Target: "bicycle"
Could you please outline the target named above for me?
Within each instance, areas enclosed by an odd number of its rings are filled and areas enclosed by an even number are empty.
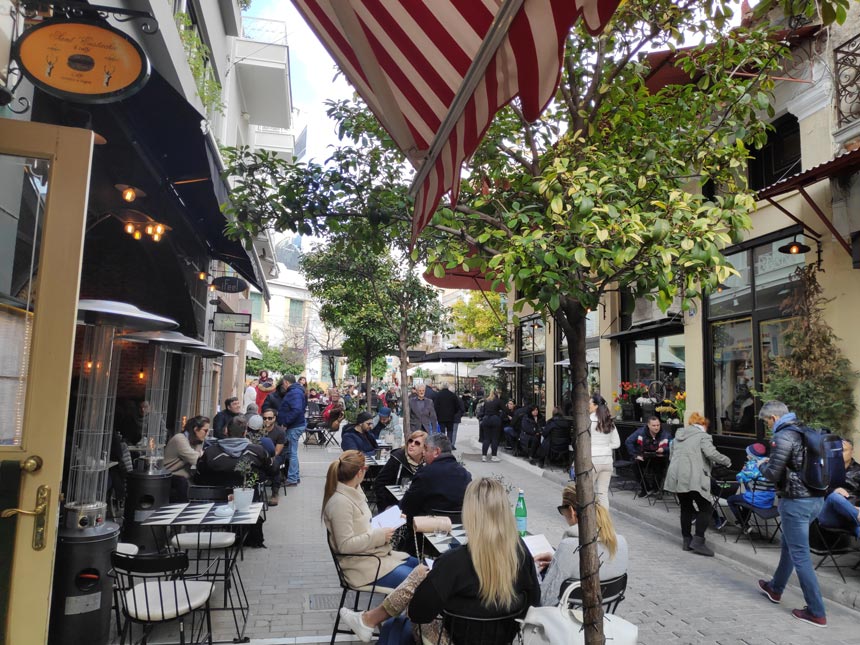
[[[659,403],[667,399],[667,393],[675,389],[674,379],[674,375],[670,373],[666,373],[661,380],[652,380],[648,387],[648,396]]]

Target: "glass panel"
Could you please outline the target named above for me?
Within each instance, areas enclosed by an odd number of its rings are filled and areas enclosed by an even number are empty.
[[[4,350],[0,353],[0,445],[21,445],[35,305],[35,282],[37,278],[40,241],[48,184],[49,162],[41,159],[30,159],[0,154],[0,342]]]
[[[289,324],[292,326],[302,326],[304,315],[304,301],[300,300],[290,299],[289,320]]]
[[[654,338],[650,338],[631,342],[632,356],[631,362],[634,367],[626,380],[633,382],[641,382],[647,385],[656,378],[656,342]]]
[[[542,354],[537,354],[525,357],[521,357],[521,362],[526,366],[518,370],[520,376],[519,399],[516,403],[524,402],[533,403],[539,405],[542,410],[546,402],[545,377],[545,356]]]
[[[778,356],[784,356],[789,352],[785,342],[785,335],[792,320],[791,318],[786,318],[761,322],[759,326],[760,344],[760,354],[762,362],[762,381],[767,383],[770,369],[773,363],[773,359]]]
[[[794,239],[798,241],[803,241],[803,235],[796,238],[787,238],[753,249],[753,262],[755,277],[755,294],[756,308],[779,307],[796,286],[790,283],[789,279],[797,267],[805,265],[805,254],[788,254],[779,252],[778,248],[789,243]]]
[[[591,338],[599,336],[599,322],[598,311],[591,311],[586,316],[586,338]]]
[[[658,347],[659,377],[666,387],[666,398],[672,399],[677,392],[686,390],[685,349],[685,342],[683,334],[657,338]]]
[[[711,324],[711,331],[714,372],[715,409],[720,418],[717,431],[723,433],[755,435],[755,422],[754,399],[750,392],[754,384],[754,374],[752,332],[752,325],[750,317],[739,320]]]
[[[710,318],[728,314],[752,311],[752,301],[750,283],[749,253],[745,251],[727,256],[727,258],[740,275],[731,275],[716,293],[711,294],[708,298]]]
[[[252,311],[252,320],[256,322],[263,322],[263,304],[262,295],[258,293],[252,292],[250,296]]]

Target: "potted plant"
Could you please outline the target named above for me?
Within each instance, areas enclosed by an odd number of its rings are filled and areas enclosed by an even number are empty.
[[[620,391],[614,393],[614,400],[619,406],[621,414],[621,420],[627,421],[631,421],[635,420],[635,405],[629,394],[624,389],[625,382],[622,382]]]
[[[255,487],[259,480],[259,474],[255,471],[251,462],[248,458],[242,457],[237,462],[233,470],[242,476],[242,486],[233,489],[233,503],[235,510],[240,511],[248,509],[253,502]]]
[[[627,420],[642,420],[641,398],[648,393],[648,388],[644,383],[638,382],[622,382],[620,388],[620,392],[616,400],[621,404],[622,412],[622,419]],[[632,413],[630,408],[625,409],[625,404],[632,406]]]

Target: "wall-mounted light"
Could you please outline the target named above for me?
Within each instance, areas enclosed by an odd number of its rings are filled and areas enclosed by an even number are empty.
[[[112,215],[123,222],[123,230],[130,235],[136,240],[142,240],[145,233],[154,242],[159,242],[170,229],[167,225],[155,221],[148,215],[138,210],[129,209],[123,211],[119,214]]]
[[[717,293],[721,293],[726,290],[730,288],[727,284],[723,283],[721,283],[717,285],[716,289]]]
[[[216,286],[214,283],[210,283],[208,287],[209,291],[211,292],[215,292],[216,290]]]
[[[146,193],[139,188],[126,184],[115,184],[115,188],[120,192],[122,198],[125,202],[132,203],[138,198],[146,197]]]
[[[207,278],[208,274],[204,271],[200,271],[198,274],[198,279],[201,281],[205,281]]]
[[[778,251],[783,254],[794,255],[810,252],[811,247],[802,242],[798,242],[795,236],[791,243],[782,246],[778,248]]]
[[[139,380],[144,380],[145,376],[145,371],[143,367],[141,366],[139,370],[138,377]]]

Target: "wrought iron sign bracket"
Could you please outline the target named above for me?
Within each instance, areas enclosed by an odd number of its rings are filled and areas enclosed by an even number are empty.
[[[24,11],[25,17],[32,17],[52,12],[64,16],[69,19],[98,17],[106,20],[111,17],[118,22],[140,21],[139,27],[144,34],[151,35],[158,32],[158,22],[151,12],[118,7],[90,4],[84,2],[69,0],[21,0],[20,5]]]

